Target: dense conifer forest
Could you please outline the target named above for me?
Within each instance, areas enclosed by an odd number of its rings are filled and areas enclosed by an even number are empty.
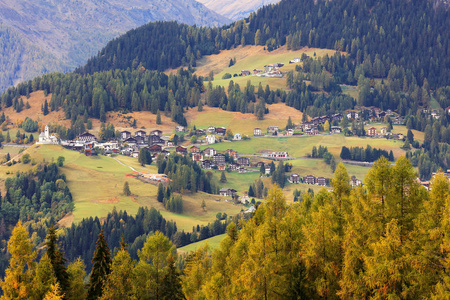
[[[178,67],[183,64],[189,64],[194,67],[197,58],[240,45],[266,45],[269,50],[285,45],[292,49],[297,49],[304,46],[333,49],[348,52],[358,65],[368,61],[372,64],[377,56],[383,67],[372,70],[366,74],[376,76],[387,75],[386,71],[394,64],[412,73],[420,86],[426,77],[433,87],[449,85],[450,79],[446,76],[449,72],[449,29],[448,7],[443,4],[435,8],[430,1],[410,1],[396,0],[391,2],[346,0],[342,1],[284,0],[277,5],[263,7],[248,18],[221,28],[201,28],[162,22],[152,23],[131,31],[119,38],[112,41],[84,66],[79,68],[76,72],[85,73],[92,73],[104,70],[134,68],[142,63],[145,68],[156,70]]]

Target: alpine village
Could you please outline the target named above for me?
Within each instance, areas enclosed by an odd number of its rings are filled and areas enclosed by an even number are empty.
[[[64,300],[189,299],[450,299],[450,2],[446,0],[231,0],[59,1],[0,0],[0,295],[0,299]]]

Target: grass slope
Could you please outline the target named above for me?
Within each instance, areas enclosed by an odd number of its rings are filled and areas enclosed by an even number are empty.
[[[64,223],[69,226],[71,222],[78,222],[87,217],[105,217],[115,207],[119,210],[126,210],[131,214],[135,214],[140,206],[156,207],[166,219],[176,221],[179,229],[190,231],[196,224],[206,224],[214,220],[217,212],[225,212],[230,215],[238,214],[242,207],[223,201],[219,196],[202,193],[183,195],[184,205],[184,213],[180,215],[169,212],[156,199],[157,186],[147,184],[125,176],[133,171],[128,166],[131,166],[142,172],[156,173],[155,166],[143,167],[139,166],[136,159],[128,157],[118,156],[117,159],[127,165],[125,166],[117,162],[114,158],[102,156],[96,157],[87,157],[77,152],[68,150],[56,145],[35,145],[23,153],[30,153],[31,157],[39,161],[52,161],[61,155],[65,157],[65,165],[60,169],[67,177],[68,185],[74,198],[75,208],[72,216],[68,216]],[[17,164],[10,167],[0,166],[0,184],[4,189],[4,180],[9,176],[13,176],[18,171],[28,171],[32,165]],[[121,194],[125,180],[129,182],[131,191],[134,196],[128,197]],[[202,210],[201,205],[203,199],[206,203],[206,211]]]
[[[259,120],[252,114],[243,114],[239,112],[230,112],[215,108],[204,106],[204,110],[200,112],[196,109],[191,109],[185,114],[189,127],[193,128],[194,124],[198,128],[207,128],[208,126],[225,127],[235,133],[252,136],[254,128],[258,127],[264,130],[269,126],[278,126],[283,129],[286,126],[288,118],[291,117],[293,123],[301,123],[302,113],[294,108],[286,106],[284,103],[276,103],[278,104],[267,105],[269,113],[264,116],[264,120]]]
[[[221,79],[225,73],[236,74],[240,74],[242,70],[264,69],[264,65],[276,63],[283,63],[286,65],[279,70],[285,72],[290,71],[295,69],[295,64],[288,64],[295,57],[300,57],[304,53],[313,57],[315,53],[317,57],[327,54],[330,56],[336,52],[335,50],[314,48],[305,47],[296,51],[287,50],[285,45],[271,52],[266,51],[263,46],[240,46],[233,49],[221,51],[219,54],[206,56],[201,59],[197,63],[196,75],[208,76],[210,71],[213,71],[214,75],[213,85],[228,86],[230,80],[240,84],[241,88],[245,86],[249,79],[253,85],[257,86],[261,83],[265,87],[268,83],[271,89],[286,89],[286,82],[285,78],[272,78],[251,76],[241,77],[234,77],[231,79]],[[236,64],[230,67],[229,66],[230,59],[236,58]]]
[[[208,239],[207,239],[194,243],[188,245],[177,249],[178,253],[182,254],[197,250],[197,249],[206,244],[212,249],[218,248],[222,240],[225,238],[226,234],[221,234]]]

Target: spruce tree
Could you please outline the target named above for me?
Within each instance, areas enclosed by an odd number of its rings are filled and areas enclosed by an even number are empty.
[[[128,181],[127,180],[124,184],[123,190],[123,194],[127,196],[130,196],[131,195],[131,191],[130,190]]]
[[[226,183],[227,181],[227,179],[224,171],[222,171],[220,181],[222,183]]]
[[[180,274],[175,265],[174,257],[170,254],[167,260],[168,265],[167,268],[167,273],[163,276],[161,288],[161,295],[163,300],[170,300],[185,299],[182,289]]]
[[[57,239],[56,230],[53,225],[48,229],[48,233],[46,239],[46,243],[47,249],[46,253],[51,262],[55,276],[59,284],[62,291],[65,292],[69,286],[67,269],[65,265],[65,259],[57,244]]]
[[[87,297],[88,300],[95,300],[101,297],[103,292],[103,288],[109,274],[111,270],[111,254],[102,230],[101,230],[99,234],[94,255],[92,261],[93,266],[89,282],[89,287]]]
[[[161,203],[163,203],[164,197],[164,187],[162,183],[161,182],[158,186],[157,197],[157,201]]]
[[[160,111],[158,109],[156,119],[156,124],[161,125],[162,124],[161,119]]]

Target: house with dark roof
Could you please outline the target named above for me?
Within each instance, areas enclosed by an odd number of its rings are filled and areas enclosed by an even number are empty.
[[[254,136],[264,136],[264,134],[262,132],[261,128],[254,128]]]
[[[187,149],[186,148],[181,146],[177,146],[176,148],[176,152],[180,154],[185,155],[187,153]]]
[[[225,164],[225,155],[221,153],[218,153],[213,156],[213,161],[216,165]]]
[[[135,132],[135,136],[144,137],[145,139],[146,135],[146,132],[142,130],[137,131]]]
[[[326,186],[327,181],[326,178],[322,177],[317,177],[316,180],[316,184],[320,186]]]
[[[90,132],[86,132],[82,134],[77,137],[77,140],[83,142],[89,142],[96,141],[96,137],[92,134],[88,133]]]
[[[303,183],[313,185],[316,183],[316,179],[315,176],[311,175],[307,175],[303,177]]]
[[[193,146],[189,148],[189,151],[192,153],[198,153],[200,152],[200,148],[196,146]]]
[[[248,166],[246,167],[250,166],[250,162],[249,158],[245,157],[240,157],[237,159],[237,163],[241,166]]]
[[[162,146],[156,144],[154,145],[153,145],[149,147],[148,148],[149,152],[153,154],[160,153],[162,150]]]
[[[137,140],[135,138],[131,137],[123,141],[124,145],[126,143],[127,145],[133,147],[131,146],[136,146],[137,144]]]
[[[162,131],[157,129],[152,131],[151,130],[150,135],[155,135],[161,137],[162,135]]]
[[[206,157],[212,157],[217,153],[215,149],[211,147],[207,147],[209,148],[204,149],[204,153]]]
[[[148,138],[150,146],[151,145],[157,144],[164,145],[165,143],[165,141],[158,135],[150,135]]]
[[[234,197],[236,195],[237,191],[233,189],[227,188],[221,188],[219,192],[221,196],[230,197]]]
[[[211,161],[209,160],[204,160],[200,162],[200,167],[203,169],[211,169]]]
[[[296,184],[300,183],[300,178],[299,174],[293,173],[288,176],[288,181],[291,183]]]
[[[125,140],[131,137],[131,132],[127,131],[122,131],[120,134],[120,136],[121,140]]]

